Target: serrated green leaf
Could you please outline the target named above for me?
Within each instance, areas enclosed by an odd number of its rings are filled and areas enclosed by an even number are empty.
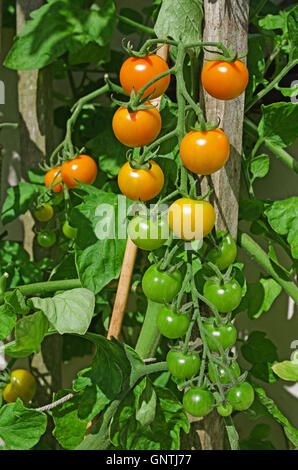
[[[278,103],[274,103],[267,106],[262,105],[262,117],[258,126],[259,136],[270,141],[270,142],[283,148],[289,146],[297,139],[298,104],[279,102]]]
[[[11,307],[12,311],[13,311],[17,314],[21,315],[25,315],[29,313],[30,309],[27,305],[26,303],[26,299],[21,292],[17,289],[13,290],[15,291],[9,292],[5,295],[5,303]]]
[[[135,387],[136,403],[136,419],[142,426],[150,425],[153,421],[155,417],[156,411],[156,403],[157,401],[156,394],[152,385],[151,384],[150,380],[146,377],[142,382]]]
[[[81,420],[78,416],[78,409],[81,395],[76,393],[72,398],[53,408],[52,415],[55,426],[53,433],[57,440],[63,448],[69,450],[74,449],[83,440],[86,430],[88,420]],[[55,400],[57,400],[72,392],[69,390],[61,390],[55,396]]]
[[[42,312],[38,311],[31,315],[27,315],[18,321],[15,328],[15,345],[6,348],[6,352],[9,356],[14,357],[26,357],[33,353],[37,353],[40,349],[40,345],[44,338],[48,330],[48,321]]]
[[[85,334],[90,324],[94,312],[95,300],[94,294],[90,290],[83,288],[79,288],[66,291],[53,297],[43,298],[34,297],[29,300],[36,309],[40,309],[48,319],[51,324],[60,334],[69,333]]]
[[[32,208],[33,203],[36,199],[38,195],[39,188],[35,185],[30,183],[25,182],[21,182],[16,186],[10,187],[7,192],[7,196],[4,202],[2,209],[2,213],[1,217],[4,225],[9,223],[28,210]]]
[[[258,156],[254,158],[251,160],[249,165],[251,173],[252,173],[254,178],[262,178],[266,176],[269,170],[270,160],[268,155],[258,155]]]
[[[0,306],[0,339],[3,340],[10,334],[15,326],[17,318],[16,314],[8,305],[4,304],[4,305]]]
[[[274,279],[270,278],[261,278],[259,282],[250,284],[248,285],[246,299],[247,297],[248,314],[249,318],[254,319],[259,318],[264,311],[269,311],[273,303],[278,296],[281,292],[282,288]]]
[[[28,450],[38,443],[39,439],[45,433],[47,422],[47,418],[43,413],[30,409],[24,407],[20,399],[19,399],[14,403],[9,403],[0,408],[0,436],[6,445],[1,449],[14,450]]]
[[[79,0],[48,0],[47,4],[36,10],[31,13],[31,20],[26,22],[25,26],[16,39],[5,61],[5,65],[10,68],[17,69],[32,69],[44,67],[63,55],[65,53],[69,51],[73,54],[78,53],[89,43],[94,43],[101,47],[106,45],[111,39],[115,22],[115,6],[113,0],[101,0],[87,8],[84,8],[84,4]]]

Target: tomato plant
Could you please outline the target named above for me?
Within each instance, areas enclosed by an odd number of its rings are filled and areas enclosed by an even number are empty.
[[[34,216],[36,219],[37,220],[41,222],[47,222],[52,219],[54,214],[54,210],[52,206],[49,204],[43,204],[42,206],[34,211]]]
[[[242,297],[242,290],[240,285],[235,279],[225,282],[214,277],[209,280],[205,282],[203,289],[204,296],[214,305],[220,313],[226,313],[235,310],[239,305],[241,301]]]
[[[199,239],[208,235],[214,227],[215,221],[215,212],[213,206],[208,201],[202,200],[195,200],[188,198],[181,198],[172,203],[169,209],[168,215],[169,225],[177,237],[190,241],[192,240]]]
[[[220,100],[231,100],[237,98],[245,89],[248,83],[249,76],[247,68],[241,60],[235,60],[234,62],[230,62],[219,60],[212,61],[207,61],[203,67],[201,77],[203,86],[210,95]]]
[[[224,350],[231,347],[235,345],[237,338],[237,331],[234,325],[229,322],[225,324],[217,326],[213,323],[205,322],[204,327],[208,334],[206,339],[209,347],[212,351],[219,352],[221,346]]]
[[[147,103],[149,109],[141,109],[131,113],[127,108],[123,107],[118,108],[114,115],[112,123],[114,133],[117,139],[123,144],[129,147],[139,147],[147,145],[154,141],[160,132],[162,123],[159,111],[154,107],[149,107],[151,103]]]
[[[37,238],[38,244],[42,247],[48,248],[54,245],[56,241],[56,235],[54,232],[44,231],[38,233]]]
[[[185,353],[171,349],[168,353],[166,359],[168,366],[170,372],[176,377],[182,379],[190,378],[197,374],[200,368],[201,361],[197,353]]]
[[[153,161],[148,163],[148,168],[133,168],[129,162],[125,163],[120,170],[118,176],[118,184],[121,191],[128,198],[135,201],[147,201],[152,199],[159,194],[163,187],[164,183],[164,175],[162,170],[156,162]]]
[[[183,398],[183,403],[186,411],[191,415],[197,417],[203,417],[210,413],[215,405],[215,400],[211,392],[202,389],[196,388],[192,388],[186,392]]]
[[[142,286],[144,293],[148,299],[158,303],[171,302],[181,289],[182,283],[182,275],[179,270],[169,271],[161,271],[157,265],[153,264],[146,270],[143,276],[142,281]]]
[[[138,215],[133,218],[129,223],[128,228],[128,234],[136,246],[144,250],[154,250],[161,247],[166,241],[165,235],[167,227],[165,221],[161,218],[155,220]]]
[[[11,79],[0,129],[3,152],[1,200],[0,271],[0,447],[6,450],[113,450],[113,459],[119,450],[154,450],[205,449],[207,443],[219,449],[296,449],[298,432],[292,424],[295,408],[285,395],[271,392],[283,387],[283,381],[298,382],[297,357],[293,336],[295,320],[291,305],[298,302],[296,224],[297,205],[295,144],[298,117],[294,68],[297,64],[297,6],[287,2],[230,2],[228,9],[222,3],[187,0],[155,0],[151,5],[117,9],[114,1],[63,1],[63,22],[60,0],[51,0],[34,10],[30,1],[23,12],[9,0],[2,7],[4,34],[5,72]],[[13,379],[25,362],[29,369],[21,374],[32,386],[30,395],[16,395],[22,384]],[[15,26],[25,22],[24,28],[7,44]],[[253,415],[256,425],[247,436],[249,415]],[[198,417],[205,434],[196,432],[198,422],[190,416]],[[288,340],[289,357],[281,360]],[[269,434],[272,423],[282,431]],[[276,331],[283,331],[282,344]],[[33,396],[35,380],[39,391]],[[259,422],[266,415],[266,425]]]
[[[9,403],[14,402],[19,398],[25,403],[29,402],[34,398],[36,391],[37,384],[35,379],[33,375],[28,371],[24,369],[16,369],[11,372],[10,376],[10,380],[8,384],[4,387],[2,392],[4,400]]]
[[[177,313],[174,311],[165,307],[159,311],[157,319],[157,325],[159,330],[162,335],[168,338],[172,339],[176,339],[184,336],[188,329],[190,324],[190,320],[188,315],[186,314]]]
[[[119,76],[121,85],[125,92],[130,96],[132,89],[136,93],[151,80],[163,73],[169,70],[168,63],[156,54],[151,54],[143,58],[138,58],[130,57],[122,64]],[[166,75],[147,88],[145,94],[146,96],[150,95],[150,99],[156,98],[162,95],[168,88],[170,81],[170,75]]]
[[[68,189],[73,188],[81,182],[91,184],[93,183],[97,175],[97,166],[95,162],[92,158],[87,155],[80,155],[75,158],[71,160],[66,161],[63,165],[61,171],[61,176],[63,181],[66,185]]]
[[[221,129],[217,128],[209,131],[192,131],[185,135],[180,144],[180,157],[185,167],[194,173],[202,175],[209,175],[217,171],[224,166],[229,156],[230,148],[229,142],[227,137]]]
[[[237,386],[230,389],[227,394],[227,399],[236,411],[243,411],[249,408],[252,404],[254,400],[254,391],[252,385],[247,382],[243,382]]]

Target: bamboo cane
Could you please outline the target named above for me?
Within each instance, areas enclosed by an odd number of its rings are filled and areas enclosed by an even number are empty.
[[[108,340],[112,337],[117,338],[119,337],[122,325],[130,287],[137,251],[137,247],[128,236],[122,267],[112,313],[107,336]],[[165,60],[167,60],[168,52],[168,45],[164,45],[158,50],[157,54]],[[159,109],[161,97],[151,101],[151,102]]]

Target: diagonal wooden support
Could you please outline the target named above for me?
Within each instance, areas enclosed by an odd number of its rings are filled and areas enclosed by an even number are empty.
[[[108,331],[107,338],[110,339],[111,337],[118,338],[120,334],[121,329],[125,312],[126,305],[133,273],[135,261],[137,253],[137,248],[129,237],[128,237],[120,276],[113,309]],[[168,52],[168,45],[165,45],[158,50],[157,54],[165,60],[167,60]],[[153,104],[159,109],[161,97],[151,101],[152,105]]]

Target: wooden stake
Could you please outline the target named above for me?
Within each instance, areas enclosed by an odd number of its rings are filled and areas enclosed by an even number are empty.
[[[109,339],[112,337],[117,338],[119,337],[123,321],[128,296],[137,252],[137,248],[128,236],[123,262],[113,309],[108,331],[107,338]],[[165,60],[167,60],[168,52],[168,45],[165,45],[158,50],[157,54]],[[160,97],[150,102],[153,104],[159,109],[161,97]]]

